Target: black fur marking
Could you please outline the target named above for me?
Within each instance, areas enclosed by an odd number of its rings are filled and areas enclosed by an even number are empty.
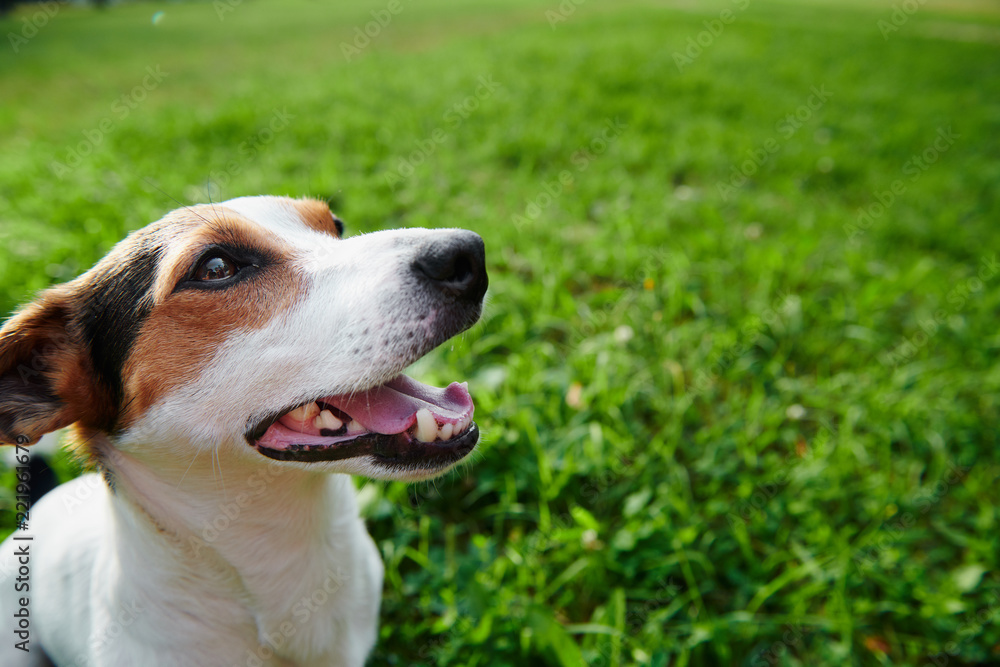
[[[21,444],[19,431],[24,424],[30,424],[37,421],[45,421],[49,415],[61,409],[65,405],[54,393],[48,381],[40,373],[36,373],[37,378],[19,377],[13,372],[0,378],[0,431],[0,435],[9,441]]]
[[[99,469],[104,480],[112,494],[116,494],[116,479],[113,471],[109,468],[103,465],[101,465]]]
[[[58,486],[59,482],[55,473],[44,456],[35,454],[30,454],[28,462],[29,476],[30,482],[29,493],[30,503],[32,507],[47,493]]]
[[[80,327],[91,356],[95,373],[100,382],[109,389],[115,406],[120,409],[123,396],[122,370],[141,328],[152,308],[150,294],[162,253],[162,247],[150,245],[128,259],[126,264],[107,268],[97,279],[82,304],[80,314]]]

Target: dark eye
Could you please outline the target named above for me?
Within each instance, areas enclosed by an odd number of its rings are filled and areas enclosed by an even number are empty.
[[[225,256],[213,255],[205,259],[200,263],[195,272],[193,278],[194,280],[203,282],[224,280],[235,276],[238,271],[237,266]]]

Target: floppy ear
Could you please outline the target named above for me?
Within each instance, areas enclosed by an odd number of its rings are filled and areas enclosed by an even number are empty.
[[[0,444],[33,444],[44,434],[72,424],[82,418],[95,397],[93,377],[84,346],[73,323],[71,291],[63,285],[43,292],[37,300],[20,311],[0,328]]]

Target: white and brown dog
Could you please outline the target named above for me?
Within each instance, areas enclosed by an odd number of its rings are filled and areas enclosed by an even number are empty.
[[[100,470],[58,487],[31,510],[28,526],[0,545],[0,664],[112,667],[194,666],[217,667],[362,665],[375,641],[383,572],[379,553],[360,519],[349,473],[378,479],[425,480],[447,471],[472,452],[479,438],[471,398],[463,383],[436,389],[401,375],[406,366],[478,320],[487,284],[482,239],[470,231],[405,229],[341,239],[342,224],[320,201],[251,197],[180,209],[122,240],[96,267],[71,282],[49,289],[0,328],[0,443],[25,445],[72,423],[78,447]],[[18,548],[28,552],[29,572],[18,589]],[[29,628],[29,652],[16,648],[18,623]]]

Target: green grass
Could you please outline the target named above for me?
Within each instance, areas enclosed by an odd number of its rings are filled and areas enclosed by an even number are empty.
[[[65,8],[28,43],[0,58],[0,310],[10,311],[37,289],[85,270],[119,238],[182,203],[221,198],[263,193],[326,197],[354,232],[401,226],[462,226],[486,238],[492,293],[483,323],[417,365],[425,381],[469,380],[484,438],[474,465],[431,485],[363,484],[367,521],[388,565],[380,639],[372,665],[961,665],[1000,660],[1000,333],[1000,275],[977,277],[983,262],[1000,255],[1000,15],[989,2],[927,3],[885,40],[877,21],[891,19],[893,3],[751,2],[745,12],[735,3],[586,2],[553,30],[545,16],[559,2],[410,2],[360,56],[347,63],[339,45],[387,3],[246,2],[219,22],[212,4],[139,3],[102,12]],[[728,6],[736,18],[680,72],[674,59]],[[107,117],[113,125],[78,167],[58,178],[51,169]],[[112,105],[157,65],[170,74],[122,119]],[[484,75],[499,84],[464,118],[448,111],[474,94]],[[949,128],[958,135],[923,169],[910,162]],[[892,204],[860,227],[857,215],[898,181]],[[748,157],[764,152],[744,184],[719,192]],[[388,179],[421,144],[424,158],[393,189]],[[294,117],[271,137],[263,130],[281,109]],[[594,141],[615,118],[626,127],[606,142]],[[3,35],[21,28],[17,15],[0,21]],[[813,87],[830,93],[807,108]]]

